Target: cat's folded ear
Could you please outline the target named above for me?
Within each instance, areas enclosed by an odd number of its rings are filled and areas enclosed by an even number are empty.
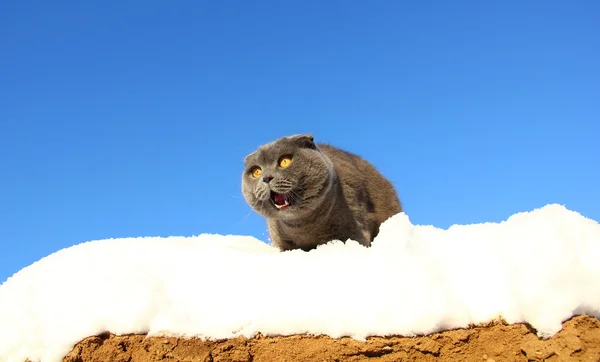
[[[310,134],[296,134],[298,135],[293,135],[286,138],[293,143],[298,146],[304,148],[316,149],[316,146],[314,142],[314,137]]]
[[[256,152],[252,152],[254,153],[251,153],[245,156],[244,161],[245,164],[249,163],[250,159],[255,156]]]

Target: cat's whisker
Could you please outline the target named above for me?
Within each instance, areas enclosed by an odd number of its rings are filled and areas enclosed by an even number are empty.
[[[241,219],[232,226],[234,228],[241,224],[246,223],[252,211],[250,211]]]
[[[302,200],[302,195],[298,194],[297,191],[293,190],[291,190],[290,193],[292,199],[294,203],[295,203],[300,200]]]

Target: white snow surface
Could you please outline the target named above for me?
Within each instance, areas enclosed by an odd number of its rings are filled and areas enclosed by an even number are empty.
[[[61,250],[21,270],[0,286],[0,360],[10,362],[35,361],[58,362],[82,338],[108,331],[116,334],[141,333],[156,335],[198,336],[207,339],[252,336],[259,332],[266,335],[323,334],[333,337],[350,336],[359,340],[374,335],[419,335],[486,322],[500,317],[509,323],[528,322],[537,330],[540,337],[550,337],[561,329],[561,322],[579,313],[600,317],[600,227],[598,223],[560,205],[553,204],[525,213],[515,214],[503,222],[453,226],[446,230],[433,227],[412,225],[405,213],[398,214],[385,222],[371,248],[366,248],[353,241],[333,241],[310,252],[298,251],[281,252],[253,237],[204,234],[192,237],[157,237],[114,239],[87,242]]]

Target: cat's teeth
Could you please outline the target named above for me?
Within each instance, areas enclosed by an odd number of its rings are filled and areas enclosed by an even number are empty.
[[[275,206],[279,209],[281,209],[285,207],[289,206],[289,202],[286,200],[285,200],[283,205],[281,205],[275,204]]]

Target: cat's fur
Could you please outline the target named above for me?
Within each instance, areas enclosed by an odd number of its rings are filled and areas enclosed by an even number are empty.
[[[272,244],[282,250],[300,249],[309,250],[332,240],[355,240],[368,247],[378,233],[380,224],[390,217],[402,211],[401,203],[391,183],[385,178],[369,163],[360,157],[326,144],[315,144],[312,134],[284,137],[262,146],[245,158],[245,170],[242,176],[242,192],[249,205],[257,212],[266,218]],[[280,167],[278,161],[284,156],[291,156],[292,161],[287,168]],[[256,179],[252,174],[255,167],[262,168],[262,174]],[[280,208],[275,206],[276,202],[280,203]],[[289,206],[281,205],[285,201]]]

